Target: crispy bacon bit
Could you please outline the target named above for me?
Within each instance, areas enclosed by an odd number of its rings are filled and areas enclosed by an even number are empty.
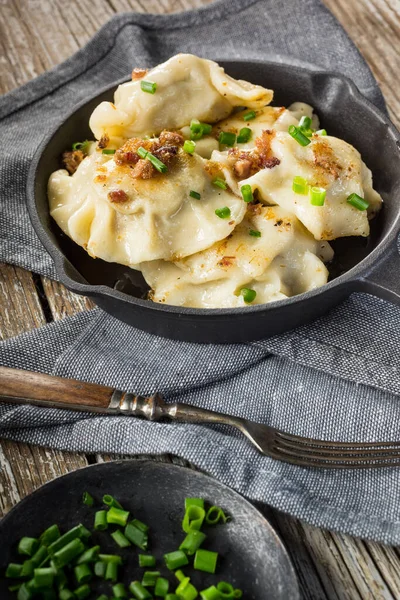
[[[225,256],[218,262],[218,266],[223,267],[228,267],[232,266],[236,258],[235,256]]]
[[[120,166],[125,165],[134,166],[131,173],[133,178],[137,178],[148,179],[156,175],[158,172],[151,164],[148,160],[140,158],[136,151],[141,147],[150,152],[160,160],[168,167],[175,159],[178,153],[179,147],[184,138],[175,132],[163,131],[159,139],[146,140],[138,138],[131,138],[115,153],[114,158],[115,162]],[[175,141],[178,145],[173,145],[166,143],[168,141]]]
[[[165,130],[160,133],[159,137],[159,141],[161,145],[165,145],[169,146],[173,145],[180,146],[184,144],[184,137],[180,134],[178,132],[174,132]]]
[[[263,168],[267,168],[270,169],[280,164],[281,160],[276,157],[266,158],[265,159],[260,157],[260,164],[261,164]]]
[[[321,139],[317,141],[313,144],[314,160],[314,164],[327,174],[332,175],[335,179],[339,178],[342,167],[337,161],[337,160],[332,149],[328,143]]]
[[[107,147],[109,142],[109,137],[107,134],[103,134],[105,135],[102,135],[97,145],[99,149],[103,149]]]
[[[251,172],[252,165],[252,161],[248,159],[239,159],[234,165],[234,171],[237,177],[241,179],[244,179],[249,177]]]
[[[149,69],[139,68],[134,68],[131,75],[132,81],[138,80],[141,79],[147,74],[148,70]]]
[[[121,203],[125,202],[129,200],[128,196],[124,190],[120,189],[121,190],[116,190],[108,192],[108,197],[110,201],[110,202],[117,203]]]
[[[71,175],[75,173],[79,165],[83,160],[85,158],[85,154],[80,150],[76,150],[72,151],[67,151],[62,154],[62,163],[65,168]]]

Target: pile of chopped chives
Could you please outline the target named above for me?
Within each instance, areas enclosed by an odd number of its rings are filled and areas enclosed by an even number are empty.
[[[199,572],[215,574],[220,555],[210,548],[202,548],[208,537],[201,529],[205,526],[213,526],[219,523],[227,523],[231,518],[218,506],[206,506],[203,498],[186,498],[182,524],[183,538],[178,548],[164,554],[158,568],[156,557],[147,552],[149,541],[149,526],[134,517],[111,495],[104,495],[102,501],[104,506],[94,512],[93,525],[94,532],[102,531],[114,540],[117,550],[115,554],[104,554],[100,544],[93,544],[91,540],[92,533],[81,523],[63,534],[56,523],[50,526],[37,538],[25,536],[18,542],[17,549],[21,562],[10,563],[6,570],[5,577],[15,581],[7,588],[16,594],[16,600],[83,600],[88,597],[98,600],[116,600],[120,599],[151,600],[156,597],[168,600],[210,600],[239,599],[244,593],[228,582],[220,581],[200,591],[193,584],[189,575],[181,569],[191,566]],[[133,550],[132,546],[139,548],[138,567],[145,570],[127,585],[120,580],[124,559],[118,552],[118,548],[129,548],[128,552]],[[85,492],[82,500],[85,505],[92,508],[96,502],[90,492]],[[95,594],[98,581],[109,588],[108,593]],[[171,574],[175,575],[171,583]]]

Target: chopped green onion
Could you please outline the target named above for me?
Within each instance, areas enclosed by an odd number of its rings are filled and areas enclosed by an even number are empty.
[[[107,563],[105,562],[99,561],[94,564],[94,572],[97,577],[99,577],[104,578],[105,576],[107,565]]]
[[[21,573],[21,577],[30,577],[32,574],[33,576],[34,566],[32,560],[27,560],[23,562]]]
[[[212,129],[212,126],[206,123],[202,123],[199,121],[195,119],[193,119],[190,124],[190,130],[191,134],[190,136],[191,140],[197,140],[201,139],[204,135],[206,135],[210,133]]]
[[[217,588],[220,594],[221,598],[231,599],[235,598],[235,590],[231,584],[223,581],[222,581],[217,584]]]
[[[204,499],[200,498],[187,498],[189,497],[185,498],[185,510],[191,506],[198,506],[204,509]]]
[[[176,589],[176,593],[181,600],[194,600],[198,597],[198,592],[196,588],[190,583],[190,579],[191,578],[187,577],[182,580]]]
[[[367,210],[369,206],[369,202],[357,194],[355,193],[351,193],[347,198],[347,202],[360,211]]]
[[[186,575],[184,574],[182,570],[178,569],[179,570],[176,570],[174,574],[178,581],[183,581],[184,578],[185,580]]]
[[[185,140],[183,147],[183,149],[186,153],[191,154],[193,154],[195,150],[196,145],[194,141],[190,140]]]
[[[244,114],[243,118],[246,122],[247,121],[254,119],[256,116],[256,114],[254,110],[252,110]]]
[[[221,521],[225,524],[231,519],[229,515],[226,515],[222,508],[218,506],[212,506],[208,509],[205,520],[207,524],[214,525]],[[247,288],[242,288],[245,289]]]
[[[52,568],[38,568],[34,570],[34,584],[36,588],[45,587],[52,587],[54,579],[55,573]]]
[[[149,528],[150,527],[143,522],[137,519],[135,519],[130,522],[134,527],[145,533],[148,532]]]
[[[143,575],[141,584],[146,587],[154,587],[157,579],[161,575],[160,571],[145,571]]]
[[[22,584],[23,583],[19,583],[14,585],[8,586],[8,590],[11,592],[14,592],[19,590]]]
[[[204,590],[200,591],[200,596],[202,600],[221,600],[221,596],[220,593],[214,585]]]
[[[206,539],[206,535],[200,531],[194,530],[188,533],[183,541],[179,547],[179,549],[185,551],[189,555],[193,555],[198,549],[204,541]]]
[[[157,88],[157,84],[154,82],[144,81],[142,80],[140,84],[141,90],[147,93],[154,94],[155,94]]]
[[[234,133],[221,131],[219,135],[219,142],[220,144],[232,147],[235,143],[236,139],[236,135]]]
[[[102,154],[107,155],[111,155],[115,154],[116,150],[114,149],[103,149],[102,152]]]
[[[76,598],[73,592],[66,588],[62,588],[64,589],[59,590],[59,600],[73,600]]]
[[[185,553],[181,549],[176,551],[164,554],[164,560],[166,565],[169,570],[173,570],[177,569],[182,566],[189,564],[188,558]]]
[[[121,556],[117,555],[99,554],[99,560],[108,564],[108,563],[113,562],[117,563],[118,565],[122,565],[122,560]]]
[[[241,187],[241,192],[243,199],[246,203],[251,203],[254,199],[253,192],[250,184],[246,184],[242,186]]]
[[[166,165],[150,152],[145,150],[142,146],[138,148],[137,153],[141,158],[149,160],[149,161],[159,172],[164,173],[168,171],[168,169]]]
[[[56,552],[55,552],[53,557],[54,563],[57,568],[62,568],[83,552],[85,548],[82,542],[78,539],[74,539],[69,543]]]
[[[77,560],[76,563],[77,565],[91,562],[95,562],[99,559],[100,546],[96,545],[85,551],[83,553]]]
[[[91,143],[89,140],[86,140],[82,142],[77,142],[72,144],[72,150],[75,151],[79,150],[86,154],[88,153],[88,150]]]
[[[327,132],[326,129],[321,129],[314,132],[318,135],[325,136],[327,136]]]
[[[77,600],[83,600],[89,596],[91,592],[91,590],[88,584],[85,584],[73,591]]]
[[[127,539],[142,550],[146,550],[148,545],[148,534],[137,527],[132,523],[128,523],[124,530],[124,534]]]
[[[90,533],[81,523],[79,525],[73,528],[60,537],[48,546],[48,551],[51,556],[55,554],[59,550],[70,542],[75,539],[86,539],[90,537]]]
[[[155,566],[156,562],[156,558],[152,555],[139,554],[139,566],[142,567],[151,567]]]
[[[175,594],[174,594],[170,593],[172,594],[167,594],[165,598],[165,600],[179,600],[178,596]]]
[[[307,130],[311,129],[311,127],[312,121],[310,117],[306,116],[302,116],[299,122],[299,127],[303,130]]]
[[[131,546],[131,543],[120,530],[117,530],[111,534],[111,536],[118,545],[121,548],[125,548]]]
[[[248,304],[253,302],[256,297],[256,291],[252,289],[248,288],[241,288],[240,290],[240,294],[241,294],[244,300],[244,302]]]
[[[107,598],[109,597],[104,594],[102,594],[96,599],[99,600],[110,600]]]
[[[234,597],[235,599],[239,599],[242,598],[243,594],[242,590],[238,588],[237,587],[234,591]]]
[[[310,203],[315,206],[323,206],[325,201],[326,193],[326,189],[324,188],[312,186],[309,191],[310,199]]]
[[[74,573],[78,584],[82,584],[86,583],[91,580],[92,576],[92,572],[90,568],[87,564],[79,564],[81,565],[77,565],[74,569]]]
[[[300,129],[300,128],[293,125],[290,125],[288,129],[289,134],[302,146],[306,146],[310,144],[310,140]]]
[[[201,194],[195,191],[191,190],[189,193],[189,196],[198,200],[201,198]]]
[[[48,547],[51,544],[61,537],[61,536],[58,525],[54,524],[47,529],[43,532],[39,539],[42,546]]]
[[[185,510],[185,514],[182,523],[182,528],[185,533],[188,533],[192,530],[200,530],[204,520],[206,514],[204,509],[199,506],[193,505],[189,505],[187,509]],[[218,209],[214,212],[221,218],[227,218],[230,214],[230,209],[226,207],[222,209]],[[217,213],[217,210],[224,211],[226,208],[229,214],[224,214],[222,215]]]
[[[259,231],[250,229],[249,231],[249,235],[255,237],[261,237],[261,232]]]
[[[23,537],[20,541],[18,545],[18,553],[22,555],[26,555],[31,557],[36,552],[39,547],[39,541],[35,538]]]
[[[247,143],[251,138],[252,134],[252,130],[247,127],[245,127],[240,129],[239,134],[237,137],[237,143]]]
[[[119,502],[109,494],[104,494],[103,499],[103,503],[107,506],[111,507],[113,506],[116,508],[120,508],[122,511],[123,509]],[[146,153],[147,153],[147,150],[145,150],[141,147],[140,147],[138,151],[139,156],[140,156],[139,152],[140,148]]]
[[[295,193],[303,195],[307,195],[308,194],[309,186],[307,182],[303,177],[299,176],[295,176],[293,179],[292,185],[292,189]]]
[[[169,587],[169,582],[166,578],[162,577],[158,577],[155,584],[154,595],[160,597],[166,597],[168,593]]]
[[[107,513],[107,523],[114,524],[124,527],[126,526],[129,516],[129,511],[122,510],[115,507],[111,507]]]
[[[144,600],[151,599],[152,597],[148,590],[144,587],[142,585],[139,581],[132,581],[129,586],[129,590],[137,600]]]
[[[218,177],[214,179],[212,183],[216,186],[222,189],[227,189],[227,185],[225,181],[221,178]]]
[[[114,598],[127,598],[128,595],[124,584],[122,583],[118,583],[112,587]]]
[[[17,578],[21,577],[21,573],[23,566],[22,564],[10,563],[9,563],[6,570],[5,575],[6,578]]]
[[[23,583],[20,587],[18,591],[18,593],[17,600],[29,600],[33,597],[33,592],[27,587],[28,583]]]
[[[43,562],[48,556],[48,552],[46,547],[42,545],[41,545],[36,552],[31,558],[32,564],[36,567],[40,566]]]
[[[105,510],[100,510],[95,513],[94,529],[97,531],[102,531],[107,529],[108,528],[107,515],[107,511]]]
[[[197,549],[194,560],[194,569],[202,571],[209,573],[215,573],[218,556],[218,553],[211,551],[202,549]]]
[[[114,584],[118,579],[118,563],[116,562],[108,562],[107,565],[105,575],[105,580],[108,580],[113,582]]]
[[[224,219],[228,218],[231,216],[231,212],[229,208],[230,207],[223,207],[215,210],[215,213],[219,218]]]

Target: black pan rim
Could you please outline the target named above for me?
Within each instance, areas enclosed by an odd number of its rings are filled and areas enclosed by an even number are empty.
[[[364,277],[395,244],[400,228],[400,211],[382,240],[366,257],[353,267],[333,280],[314,290],[285,299],[263,304],[234,308],[190,308],[158,303],[132,296],[104,285],[95,285],[87,283],[81,283],[68,276],[65,266],[70,260],[54,245],[47,232],[42,225],[36,209],[35,191],[34,189],[39,162],[48,144],[65,122],[89,102],[98,96],[129,80],[129,74],[103,87],[94,94],[76,105],[46,136],[35,153],[28,174],[26,190],[28,210],[35,231],[43,245],[53,260],[60,280],[67,288],[76,293],[93,297],[107,297],[119,300],[134,306],[138,306],[157,313],[168,313],[172,316],[177,315],[184,317],[204,316],[208,318],[240,315],[275,310],[285,306],[295,306],[299,308],[311,298],[322,296],[332,290],[345,287],[353,291],[361,290]],[[379,121],[385,124],[400,149],[400,133],[387,116],[361,93],[353,81],[340,73],[290,65],[279,62],[259,59],[243,60],[214,59],[228,69],[230,64],[259,64],[276,67],[295,72],[301,71],[313,77],[337,78],[345,83],[350,94],[357,102],[367,106]]]

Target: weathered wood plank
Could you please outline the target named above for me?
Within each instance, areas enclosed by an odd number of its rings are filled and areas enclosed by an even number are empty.
[[[42,277],[42,281],[43,287],[53,319],[58,320],[82,311],[92,309],[94,306],[93,302],[88,298],[84,296],[80,296],[70,291],[59,282]]]

